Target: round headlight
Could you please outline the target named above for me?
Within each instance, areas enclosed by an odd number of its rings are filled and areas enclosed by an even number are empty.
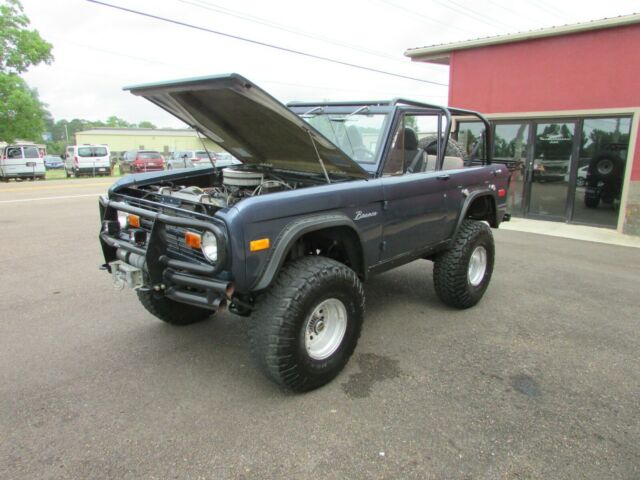
[[[201,248],[202,252],[207,259],[212,262],[216,262],[218,258],[218,249],[217,240],[214,234],[210,231],[206,231],[202,237],[201,244]]]
[[[128,217],[127,213],[120,211],[117,212],[118,220],[121,229],[126,229],[128,226]]]

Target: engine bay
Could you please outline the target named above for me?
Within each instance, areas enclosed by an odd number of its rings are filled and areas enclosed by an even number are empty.
[[[155,201],[170,206],[212,215],[217,210],[230,207],[245,199],[260,195],[297,189],[322,184],[314,179],[290,175],[285,175],[267,170],[263,171],[254,167],[238,166],[240,167],[227,167],[213,174],[189,179],[191,184],[179,185],[174,181],[135,187],[135,194],[143,199]]]

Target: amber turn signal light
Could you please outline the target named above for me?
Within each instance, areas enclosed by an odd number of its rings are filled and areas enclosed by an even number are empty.
[[[130,214],[127,217],[128,226],[131,227],[135,228],[139,228],[140,226],[140,218],[138,215]]]
[[[250,251],[252,252],[264,250],[269,248],[270,244],[270,242],[269,238],[264,238],[260,239],[254,240],[250,242]]]
[[[188,231],[186,232],[185,233],[185,242],[187,246],[193,249],[200,249],[201,247],[202,238],[200,234],[194,232]]]

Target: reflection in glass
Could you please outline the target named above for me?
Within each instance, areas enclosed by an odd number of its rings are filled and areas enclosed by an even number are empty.
[[[575,123],[543,123],[537,124],[535,142],[529,212],[536,215],[564,218],[566,208],[573,141],[575,129]]]
[[[529,123],[515,123],[513,124],[497,124],[495,128],[494,149],[494,161],[498,163],[504,163],[511,171],[511,180],[509,188],[508,209],[512,214],[519,215],[523,214],[524,172],[528,146]]]
[[[583,124],[582,141],[576,181],[576,191],[574,201],[573,221],[613,227],[617,225],[618,214],[627,156],[630,128],[630,118],[593,118],[584,120]]]
[[[458,131],[457,140],[461,145],[468,159],[479,162],[484,158],[484,135],[483,135],[485,128],[484,124],[480,122],[461,122]]]

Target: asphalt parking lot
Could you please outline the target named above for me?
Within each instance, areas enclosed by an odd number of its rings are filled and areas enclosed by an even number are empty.
[[[467,311],[450,310],[434,297],[430,262],[417,262],[373,279],[366,287],[367,311],[363,333],[354,358],[337,380],[322,389],[303,395],[286,394],[267,381],[251,364],[246,338],[247,320],[228,313],[207,322],[184,328],[169,327],[145,313],[132,292],[112,290],[109,276],[99,270],[97,194],[106,190],[109,180],[89,179],[72,182],[29,182],[0,185],[0,478],[190,478],[303,478],[530,479],[603,478],[638,479],[640,473],[640,249],[614,246],[510,231],[496,231],[497,257],[492,284],[480,305]]]

